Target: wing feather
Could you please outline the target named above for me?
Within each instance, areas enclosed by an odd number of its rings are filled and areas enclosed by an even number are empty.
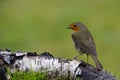
[[[81,38],[80,35],[76,35],[72,34],[72,38],[74,42],[77,49],[82,50],[83,50],[84,53],[88,54],[92,54],[96,55],[96,53],[95,44],[93,39],[91,35],[87,35],[87,36]],[[84,39],[83,40],[83,38],[84,38]]]

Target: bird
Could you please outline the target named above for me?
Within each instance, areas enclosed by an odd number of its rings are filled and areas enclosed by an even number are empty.
[[[97,69],[99,70],[103,69],[103,67],[101,63],[98,59],[96,49],[95,43],[93,38],[90,32],[84,24],[80,22],[75,22],[71,24],[66,28],[68,29],[72,29],[73,31],[72,35],[71,36],[74,43],[75,47],[79,53],[80,55],[85,54],[87,54],[87,63],[88,61],[89,54],[91,56],[95,63]]]

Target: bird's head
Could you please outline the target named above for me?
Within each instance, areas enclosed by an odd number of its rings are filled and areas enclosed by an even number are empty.
[[[83,24],[79,22],[77,22],[70,24],[67,28],[67,29],[71,29],[76,32],[82,30],[86,28]]]

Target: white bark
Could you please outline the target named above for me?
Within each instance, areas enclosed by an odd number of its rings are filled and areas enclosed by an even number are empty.
[[[11,71],[12,73],[16,71],[28,71],[32,70],[36,72],[40,71],[41,73],[48,72],[49,74],[52,78],[55,77],[68,77],[68,79],[77,80],[75,79],[79,77],[83,80],[116,80],[116,78],[114,77],[109,73],[104,70],[98,71],[97,69],[90,65],[82,61],[73,59],[66,60],[59,58],[55,58],[50,54],[47,52],[45,52],[39,55],[35,53],[21,53],[23,52],[11,53],[11,52],[7,50],[8,51],[0,51],[0,56],[1,54],[3,58],[7,64],[7,65],[11,65],[12,67],[11,66]]]

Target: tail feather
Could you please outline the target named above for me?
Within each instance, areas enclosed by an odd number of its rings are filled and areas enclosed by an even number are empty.
[[[99,60],[98,60],[97,56],[93,55],[91,55],[96,65],[96,68],[99,70],[101,70],[103,67]]]

